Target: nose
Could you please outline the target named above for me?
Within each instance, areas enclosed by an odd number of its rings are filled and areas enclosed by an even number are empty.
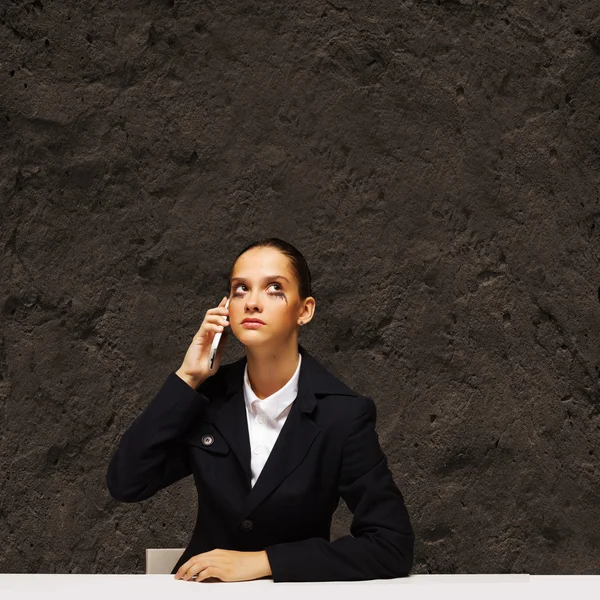
[[[246,310],[255,311],[259,311],[260,313],[261,308],[257,300],[257,296],[253,294],[249,294],[247,297],[246,308]]]

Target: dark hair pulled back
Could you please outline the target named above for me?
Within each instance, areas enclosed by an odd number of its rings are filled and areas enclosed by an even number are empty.
[[[293,245],[279,238],[272,237],[253,242],[245,247],[236,257],[234,261],[234,265],[238,258],[247,251],[253,248],[264,247],[268,247],[277,249],[288,258],[291,271],[295,276],[299,285],[299,297],[303,300],[312,295],[311,274],[306,260],[302,253]],[[228,295],[229,293],[229,283],[228,285]]]

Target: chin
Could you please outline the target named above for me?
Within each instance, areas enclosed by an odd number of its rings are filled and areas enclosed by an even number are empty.
[[[247,347],[257,348],[264,346],[271,346],[275,340],[272,335],[266,335],[262,332],[258,330],[247,330],[241,327],[241,330],[236,337],[240,343]]]
[[[240,336],[239,340],[244,346],[249,347],[256,347],[267,346],[272,344],[272,339],[270,338],[264,337],[260,339],[252,339],[252,336]]]

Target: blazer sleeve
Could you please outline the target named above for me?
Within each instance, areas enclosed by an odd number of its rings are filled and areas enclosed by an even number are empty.
[[[386,579],[408,576],[412,566],[414,554],[414,534],[402,494],[394,482],[384,454],[380,447],[375,427],[376,419],[376,406],[370,397],[362,397],[364,401],[360,414],[353,420],[345,442],[338,486],[340,494],[353,514],[351,534],[331,541],[318,537],[292,542],[272,545],[265,548],[270,564],[274,582],[303,581],[334,581]]]
[[[191,474],[191,468],[187,446],[178,439],[193,420],[202,415],[210,401],[208,397],[199,391],[204,387],[193,389],[173,371],[168,376],[161,388],[148,405],[136,418],[122,436],[118,446],[110,461],[106,475],[106,484],[112,497],[123,502],[139,502],[152,496],[158,491]]]

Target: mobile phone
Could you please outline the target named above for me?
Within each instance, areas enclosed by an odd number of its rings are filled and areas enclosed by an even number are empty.
[[[211,347],[210,351],[209,360],[209,369],[212,370],[220,341],[223,332],[221,331],[215,334]],[[224,308],[228,308],[230,299],[228,298]],[[228,314],[224,317],[228,320]]]

